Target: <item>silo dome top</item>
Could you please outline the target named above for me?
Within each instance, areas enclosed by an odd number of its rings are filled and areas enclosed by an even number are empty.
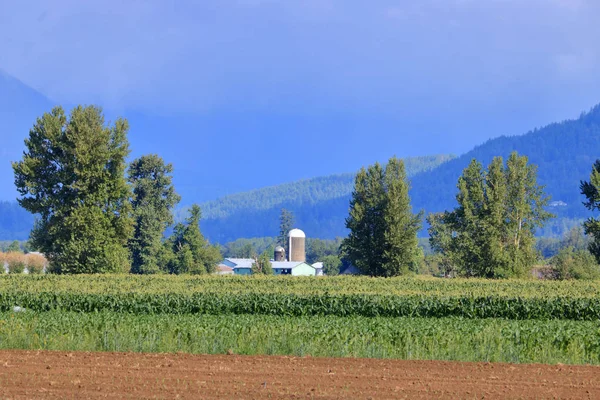
[[[278,246],[273,250],[276,252],[284,252],[285,250],[282,246]]]
[[[304,232],[302,230],[298,229],[293,229],[289,232],[288,236],[291,237],[305,238],[306,236]]]

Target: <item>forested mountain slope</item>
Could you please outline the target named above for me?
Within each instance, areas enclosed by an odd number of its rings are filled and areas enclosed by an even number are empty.
[[[467,153],[433,170],[418,175],[412,181],[412,197],[414,205],[429,212],[442,210],[454,207],[457,179],[471,160],[476,159],[487,165],[495,155],[506,157],[513,151],[518,151],[522,155],[528,156],[530,162],[537,165],[539,183],[545,185],[547,193],[551,195],[552,200],[566,203],[566,206],[553,207],[552,211],[558,215],[579,218],[587,217],[588,213],[582,204],[583,198],[580,194],[579,188],[580,180],[588,179],[593,162],[600,157],[600,105],[596,105],[590,112],[582,114],[578,119],[555,123],[520,136],[502,137],[490,140]]]
[[[4,202],[0,201],[0,241],[5,240],[26,240],[29,236],[30,231],[33,225],[34,217],[22,208],[15,202]]]
[[[561,218],[586,218],[590,213],[583,207],[579,187],[580,180],[588,178],[592,164],[600,155],[600,104],[577,119],[552,124],[520,136],[505,136],[488,141],[462,156],[449,160],[443,156],[429,160],[441,164],[435,168],[411,169],[411,160],[407,160],[412,186],[411,193],[414,209],[431,212],[454,208],[457,179],[473,157],[487,165],[495,155],[507,157],[513,150],[528,156],[531,162],[538,165],[539,183],[544,184],[553,201],[560,201],[562,205],[551,207],[551,211]],[[352,185],[353,173],[308,180],[229,196],[203,205],[204,214],[203,229],[212,240],[222,242],[241,237],[273,236],[277,234],[278,216],[281,208],[287,208],[293,211],[296,217],[296,225],[305,230],[310,237],[329,238],[345,235],[344,221],[346,217]]]
[[[222,243],[244,237],[274,236],[278,234],[279,214],[282,208],[293,210],[296,220],[296,225],[310,233],[312,237],[332,237],[344,235],[344,222],[348,208],[348,200],[353,188],[354,172],[299,181],[231,195],[202,205],[203,214],[202,229],[211,239]],[[430,156],[406,158],[405,163],[408,175],[413,176],[421,172],[431,170],[454,157],[447,155]]]

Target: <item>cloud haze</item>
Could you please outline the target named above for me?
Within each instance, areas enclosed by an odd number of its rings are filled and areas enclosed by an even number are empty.
[[[462,0],[369,2],[341,0],[279,1],[273,0],[203,1],[95,1],[63,0],[10,2],[0,9],[0,42],[4,43],[0,61],[0,67],[59,102],[99,102],[111,107],[204,111],[231,107],[258,108],[302,108],[311,113],[351,109],[363,112],[394,113],[428,103],[435,109],[449,102],[469,107],[484,102],[519,102],[522,96],[546,97],[565,90],[596,86],[599,68],[600,6],[598,2],[566,0],[514,1],[474,1]]]

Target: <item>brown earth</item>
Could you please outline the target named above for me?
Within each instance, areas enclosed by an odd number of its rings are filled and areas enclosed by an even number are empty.
[[[466,399],[511,398],[577,398],[600,399],[600,367],[556,365],[514,365],[510,364],[358,359],[343,359],[222,355],[211,356],[178,354],[89,353],[18,351],[0,351],[0,399],[127,398],[187,398],[191,399],[214,398],[226,399],[255,398],[321,398],[330,399],[431,398]]]

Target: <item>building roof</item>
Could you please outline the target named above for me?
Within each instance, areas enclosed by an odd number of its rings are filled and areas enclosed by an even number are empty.
[[[323,262],[315,262],[317,263],[313,263],[312,266],[316,269],[323,269]]]
[[[219,265],[222,266],[229,267],[234,269],[245,268],[251,268],[253,263],[254,263],[254,259],[236,258],[227,258]],[[294,261],[271,261],[272,267],[275,269],[292,269],[302,264],[308,265],[314,268],[317,268],[311,265],[304,262]],[[229,265],[233,263],[233,266]]]
[[[254,263],[254,260],[249,258],[227,258],[223,261],[228,261],[229,263],[227,264],[234,264],[232,265],[228,265],[235,269],[238,268],[251,268],[253,263]]]
[[[273,261],[271,262],[273,269],[292,269],[300,265],[305,264],[310,266],[310,265],[304,262],[292,261]]]

